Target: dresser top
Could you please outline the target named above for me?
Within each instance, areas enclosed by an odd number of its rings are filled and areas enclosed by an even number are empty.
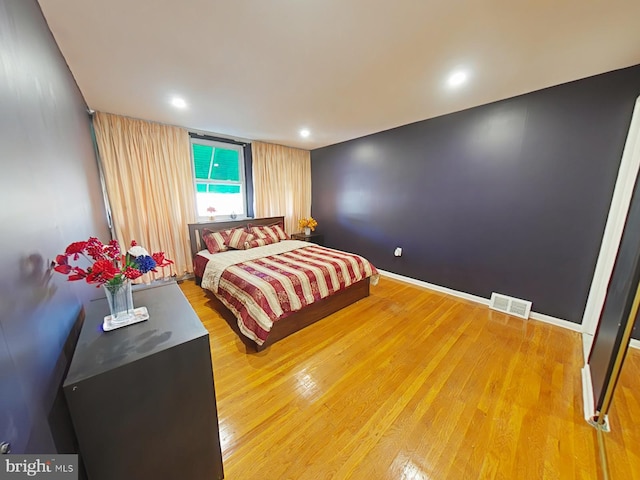
[[[87,305],[85,319],[67,376],[64,382],[64,387],[155,354],[209,334],[176,283],[171,283],[158,286],[144,287],[133,292],[134,307],[147,306],[150,318],[145,321],[107,332],[102,331],[103,318],[110,313],[106,298],[94,300]]]

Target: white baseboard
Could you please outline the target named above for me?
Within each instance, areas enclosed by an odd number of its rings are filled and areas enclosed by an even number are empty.
[[[381,275],[411,284],[429,289],[488,306],[490,303],[490,299],[470,294],[445,287],[415,279],[383,270],[377,269]],[[530,314],[530,318],[535,320],[554,325],[577,332],[583,331],[581,325],[576,323],[532,311]],[[638,342],[639,347],[640,349],[640,342]]]
[[[562,319],[543,314],[536,312],[530,312],[530,318],[536,320],[550,324],[558,326],[563,328],[577,332],[582,332],[582,325]]]
[[[592,382],[590,368],[589,364],[585,364],[581,370],[582,378],[583,406],[584,417],[587,422],[590,422],[593,418],[595,414],[595,402]]]
[[[633,348],[640,349],[640,340],[632,339],[630,339],[630,341],[629,346]]]
[[[448,288],[426,282],[383,270],[378,269],[379,274],[407,283],[454,296],[460,298],[468,300],[488,306],[491,300],[485,298]]]
[[[591,348],[593,344],[594,337],[588,333],[584,332],[582,332],[583,355],[584,359],[585,366],[588,362],[588,358],[590,354]]]

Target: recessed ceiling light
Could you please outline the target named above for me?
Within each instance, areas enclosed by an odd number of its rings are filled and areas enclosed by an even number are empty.
[[[463,84],[467,81],[468,76],[466,72],[464,71],[456,71],[449,76],[448,81],[448,85],[451,87],[455,87],[459,86]]]
[[[181,98],[177,97],[174,97],[171,101],[171,103],[174,107],[184,109],[182,108],[186,108],[187,105],[185,100]]]
[[[304,128],[305,129],[301,129],[299,133],[301,137],[305,138],[309,137],[310,133],[310,131],[308,129]]]

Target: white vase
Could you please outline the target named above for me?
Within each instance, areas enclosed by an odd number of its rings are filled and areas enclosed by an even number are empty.
[[[107,283],[103,284],[111,315],[111,323],[115,325],[131,321],[134,316],[135,316],[134,311],[132,295],[131,282],[128,280],[121,283],[112,285]]]
[[[310,227],[305,227],[304,229],[304,233],[307,237],[308,236],[311,234],[311,230]]]

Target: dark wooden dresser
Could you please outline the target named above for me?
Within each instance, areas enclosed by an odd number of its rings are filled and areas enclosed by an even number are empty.
[[[223,472],[214,386],[208,334],[176,283],[140,289],[133,294],[135,307],[146,306],[150,316],[149,320],[105,333],[101,328],[103,317],[109,313],[106,298],[91,302],[86,311],[86,317],[70,367],[63,386],[79,445],[80,452],[89,480],[195,480],[223,478]]]

